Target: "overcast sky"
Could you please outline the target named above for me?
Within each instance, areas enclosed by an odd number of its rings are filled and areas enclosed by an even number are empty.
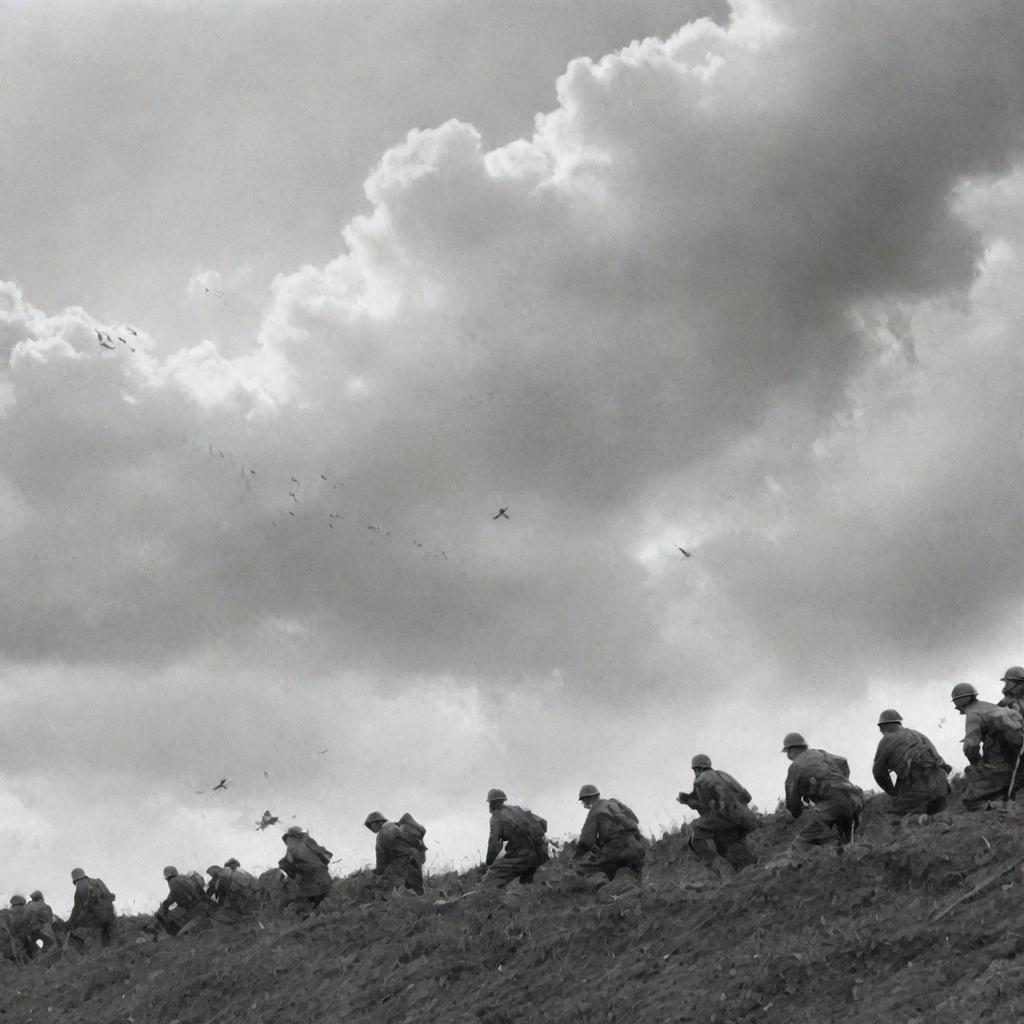
[[[582,782],[629,802],[651,832],[686,820],[673,795],[691,783],[690,755],[705,751],[772,808],[786,772],[780,737],[791,729],[850,759],[856,781],[868,786],[879,710],[894,704],[958,766],[961,730],[948,690],[964,678],[995,697],[1003,669],[1024,660],[1021,383],[1024,316],[1024,8],[999,2],[725,4],[656,0],[165,3],[0,3],[0,538],[0,750],[0,898],[39,887],[66,909],[73,865],[104,877],[125,909],[153,909],[164,863],[201,870],[232,855],[260,870],[281,856],[280,830],[253,830],[264,808],[308,828],[350,871],[372,855],[366,812],[413,813],[426,824],[434,866],[476,864],[485,845],[489,786],[546,815],[556,836],[579,830]]]

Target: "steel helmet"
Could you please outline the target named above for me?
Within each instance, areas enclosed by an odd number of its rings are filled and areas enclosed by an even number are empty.
[[[385,822],[386,820],[385,816],[380,811],[374,811],[367,815],[364,825],[368,827],[372,824],[379,822]]]
[[[691,762],[691,768],[702,768],[709,769],[713,766],[710,757],[705,754],[697,754],[692,757]]]
[[[216,865],[212,865],[206,869],[206,874],[215,877],[221,874],[224,870],[223,866]]]
[[[966,682],[962,682],[955,685],[951,692],[951,697],[954,705],[963,698],[972,697],[976,698],[978,695],[976,688],[971,684]]]
[[[71,872],[71,880],[74,882],[81,880],[87,877],[85,871],[79,867],[75,867]]]
[[[228,868],[240,868],[240,862],[235,858],[231,858],[226,860],[224,866]]]
[[[44,898],[43,893],[38,890],[34,890],[30,895],[30,900],[43,900]]]
[[[500,789],[492,788],[487,792],[487,802],[504,801],[508,799],[505,792]]]
[[[1001,678],[1002,682],[1024,682],[1024,667],[1020,666],[1010,666]]]
[[[10,906],[23,906],[26,904],[26,900],[24,896],[19,894],[13,895],[10,900]]]
[[[164,867],[163,872],[163,876],[166,880],[174,877],[178,875],[178,871],[176,867],[168,865]]]
[[[307,834],[300,826],[294,825],[288,828],[284,834],[284,837],[301,836]]]
[[[878,724],[879,725],[890,723],[902,723],[903,719],[899,712],[894,709],[887,709],[882,711],[879,717]]]
[[[591,784],[584,784],[580,790],[578,799],[582,800],[586,798],[595,797],[599,797],[600,795],[598,788]]]
[[[782,753],[793,747],[807,747],[806,741],[802,735],[796,732],[791,732],[784,736]]]

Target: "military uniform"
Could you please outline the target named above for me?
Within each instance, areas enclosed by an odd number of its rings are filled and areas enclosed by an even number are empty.
[[[614,798],[600,798],[590,807],[578,841],[577,868],[584,875],[604,873],[611,881],[619,870],[626,869],[640,877],[646,855],[646,845],[639,831],[638,819],[629,807]]]
[[[504,804],[491,811],[489,840],[485,862],[488,868],[485,885],[503,887],[517,878],[523,884],[532,883],[537,869],[548,860],[546,842],[543,837],[548,825],[542,817],[538,819],[542,835],[540,841],[531,836],[531,824],[527,811],[515,805]]]
[[[944,810],[950,789],[948,778],[951,767],[943,761],[932,743],[923,733],[901,726],[882,735],[877,748],[872,770],[876,785],[893,799],[888,812],[895,815],[920,814],[935,814]],[[897,776],[894,784],[891,775]]]
[[[375,873],[380,877],[382,885],[387,888],[407,888],[422,896],[424,890],[422,867],[425,860],[426,847],[423,840],[426,830],[407,815],[398,822],[384,821],[376,835],[375,847],[376,863]]]
[[[55,929],[55,918],[51,908],[41,896],[31,898],[27,906],[30,922],[30,938],[33,943],[42,942],[44,950],[57,944]]]
[[[114,896],[101,879],[84,876],[74,882],[75,891],[73,907],[67,923],[70,941],[80,949],[84,948],[86,936],[93,932],[98,932],[102,946],[110,946],[115,919]]]
[[[168,884],[168,896],[163,900],[154,916],[171,936],[177,934],[191,921],[208,917],[210,908],[203,886],[192,877],[176,874],[166,879]]]
[[[724,771],[708,768],[696,775],[693,794],[681,794],[680,801],[698,811],[701,816],[690,825],[689,847],[700,860],[711,864],[717,856],[721,856],[737,871],[756,863],[757,857],[744,842],[745,837],[760,825],[757,818],[747,807],[751,800],[751,794],[733,777]]]
[[[792,759],[785,783],[785,805],[795,819],[804,816],[804,822],[793,842],[794,848],[800,849],[824,844],[837,837],[840,842],[849,842],[863,806],[863,791],[849,781],[849,767],[845,758],[819,749],[805,749]]]
[[[988,802],[1006,797],[1018,755],[1018,750],[1011,747],[994,725],[994,719],[1002,713],[999,706],[980,699],[975,699],[965,706],[965,732],[963,750],[969,764],[964,773],[965,787],[962,794],[963,807],[968,810],[978,809]]]
[[[278,862],[280,868],[288,877],[281,909],[293,905],[310,911],[316,908],[331,891],[333,885],[328,869],[329,851],[324,851],[328,858],[326,862],[306,833],[285,834],[286,853]]]

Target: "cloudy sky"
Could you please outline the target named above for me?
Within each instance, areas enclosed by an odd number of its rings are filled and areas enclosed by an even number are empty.
[[[793,728],[850,759],[856,780],[869,785],[878,711],[895,704],[958,765],[960,728],[947,694],[963,678],[994,696],[1004,667],[1024,660],[1021,383],[1024,316],[1024,9],[1003,3],[720,3],[695,0],[420,0],[217,4],[0,1],[0,551],[0,898],[39,886],[66,909],[73,865],[105,877],[124,909],[149,909],[163,894],[162,865],[203,869],[232,855],[259,869],[281,856],[280,830],[253,830],[264,808],[306,827],[352,870],[372,854],[365,813],[411,811],[427,825],[434,865],[477,863],[487,835],[485,791],[495,785],[547,817],[556,836],[579,829],[578,786],[589,781],[632,804],[652,832],[686,819],[672,797],[690,781],[689,756],[706,751],[771,807],[782,791],[781,735]]]

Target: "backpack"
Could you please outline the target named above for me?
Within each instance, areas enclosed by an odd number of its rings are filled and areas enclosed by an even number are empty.
[[[985,734],[990,735],[1001,745],[1008,750],[1015,753],[1024,745],[1024,716],[1014,708],[1003,706],[994,706],[985,718]]]
[[[505,810],[510,813],[509,817],[514,830],[522,841],[522,845],[527,849],[533,850],[540,858],[542,863],[549,860],[549,855],[546,836],[547,823],[544,819],[529,810],[516,807],[507,806]]]
[[[307,835],[304,838],[307,849],[314,853],[324,866],[329,865],[333,855],[331,851],[327,849],[311,838],[311,836]]]
[[[426,831],[425,827],[418,823],[410,813],[406,812],[399,818],[397,823],[401,829],[403,837],[408,844],[416,849],[421,864],[423,862],[427,848],[423,840]]]
[[[101,879],[90,877],[88,889],[89,893],[89,899],[87,905],[89,909],[100,909],[113,903],[116,895],[112,893]]]
[[[613,822],[618,826],[621,831],[639,833],[639,820],[630,808],[615,799],[608,799],[606,803],[606,809]]]

